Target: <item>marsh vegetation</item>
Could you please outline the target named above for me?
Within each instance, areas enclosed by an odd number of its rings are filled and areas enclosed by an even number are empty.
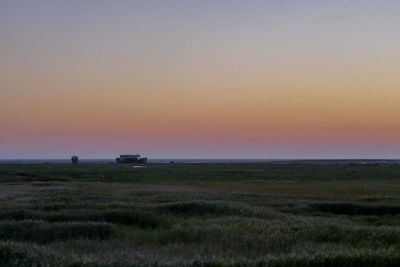
[[[134,168],[130,165],[102,164],[54,164],[18,165],[4,164],[0,166],[0,265],[11,266],[121,266],[154,265],[222,266],[233,265],[302,266],[400,266],[400,166],[396,164],[362,164],[305,162],[301,163],[172,164],[149,164],[147,168]]]

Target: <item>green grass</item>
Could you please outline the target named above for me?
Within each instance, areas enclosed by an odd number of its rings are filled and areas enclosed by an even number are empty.
[[[130,165],[100,164],[77,164],[0,165],[0,266],[128,266],[147,265],[172,266],[399,266],[400,259],[400,166],[396,164],[358,164],[342,162],[304,162],[278,163],[214,164],[148,164],[147,168],[135,169]]]

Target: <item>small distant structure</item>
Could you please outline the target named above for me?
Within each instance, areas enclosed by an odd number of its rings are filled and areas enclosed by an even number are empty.
[[[79,157],[77,156],[72,156],[71,158],[72,164],[77,164],[79,161]]]
[[[142,157],[141,158],[139,154],[133,155],[127,154],[129,155],[120,155],[120,157],[116,158],[116,163],[131,163],[146,164],[147,162],[147,158]]]

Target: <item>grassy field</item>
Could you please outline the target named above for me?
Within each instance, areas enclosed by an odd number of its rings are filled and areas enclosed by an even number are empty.
[[[0,266],[135,266],[139,265],[198,266],[226,266],[230,265],[259,266],[400,266],[400,165],[395,163],[385,164],[361,164],[345,162],[280,162],[272,163],[201,164],[149,164],[144,168],[135,168],[131,165],[101,164],[31,164],[0,164]]]

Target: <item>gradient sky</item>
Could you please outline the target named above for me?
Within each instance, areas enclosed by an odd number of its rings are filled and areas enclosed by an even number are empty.
[[[155,158],[400,158],[400,2],[370,0],[298,1],[188,1],[152,0],[134,1],[68,0],[28,1],[0,0],[0,158],[66,158],[74,154],[89,158],[109,158],[124,153],[140,153]]]

